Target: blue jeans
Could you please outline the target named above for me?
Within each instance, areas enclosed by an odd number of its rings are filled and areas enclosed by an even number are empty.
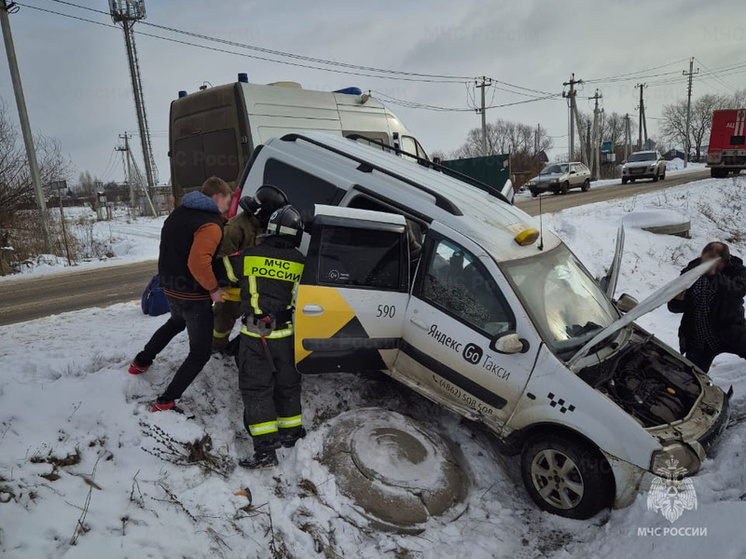
[[[186,329],[189,337],[189,354],[176,372],[171,382],[159,399],[166,401],[172,401],[178,399],[193,381],[210,358],[212,347],[213,313],[211,299],[192,301],[168,297],[171,315],[167,322],[156,331],[146,345],[143,351],[136,356],[136,363],[145,366],[149,366],[155,358],[168,344],[179,333]]]

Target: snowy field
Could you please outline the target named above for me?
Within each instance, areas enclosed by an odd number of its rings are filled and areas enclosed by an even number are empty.
[[[135,220],[131,220],[127,208],[114,208],[112,221],[96,221],[96,212],[88,207],[73,207],[65,209],[65,220],[68,234],[75,236],[86,252],[92,255],[69,266],[66,258],[50,255],[42,255],[35,260],[25,263],[22,267],[20,273],[0,277],[0,282],[9,279],[17,279],[22,275],[42,276],[75,270],[83,270],[97,267],[118,265],[157,259],[161,227],[167,216],[151,217],[139,217]],[[49,208],[54,218],[59,219],[59,213],[54,208]]]
[[[195,419],[171,413],[149,414],[147,405],[164,388],[188,347],[185,335],[176,339],[145,376],[133,377],[125,372],[130,360],[164,319],[145,317],[135,302],[0,327],[0,556],[11,559],[64,558],[242,558],[252,557],[337,558],[565,558],[712,557],[734,559],[746,556],[746,464],[746,420],[728,428],[715,459],[706,461],[693,481],[700,504],[671,525],[662,515],[647,510],[644,494],[625,510],[605,511],[588,521],[566,520],[537,510],[521,484],[517,459],[498,455],[489,434],[385,379],[340,374],[304,378],[303,415],[310,434],[293,449],[281,449],[279,469],[250,472],[234,467],[235,460],[249,452],[250,443],[241,425],[242,407],[233,363],[213,357],[180,403]],[[469,462],[473,479],[464,514],[448,523],[432,519],[420,535],[398,535],[368,530],[344,520],[337,512],[347,503],[329,473],[318,460],[329,419],[344,411],[366,406],[387,408],[410,416],[423,425],[456,441]],[[575,208],[544,216],[544,224],[559,233],[594,274],[603,274],[613,255],[617,224],[635,210],[672,209],[692,219],[691,239],[655,235],[629,227],[618,293],[627,292],[641,300],[670,279],[712,239],[730,240],[734,255],[746,256],[746,176],[731,180],[704,180],[669,191]],[[746,415],[746,363],[733,356],[718,356],[710,373],[721,387],[734,386],[732,409],[738,419]],[[662,308],[641,319],[640,324],[674,347],[679,318]],[[638,536],[638,528],[669,528],[707,528],[706,537]],[[246,486],[254,493],[254,506],[235,493]]]

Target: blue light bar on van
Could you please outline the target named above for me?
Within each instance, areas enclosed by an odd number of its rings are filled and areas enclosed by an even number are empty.
[[[346,94],[351,95],[356,95],[358,96],[362,94],[362,92],[360,88],[356,87],[349,87],[347,88],[342,89],[338,90],[335,90],[334,93]]]
[[[248,76],[248,74],[246,73],[238,73],[238,82],[243,83],[249,83]]]
[[[181,98],[187,96],[187,94],[188,94],[186,90],[180,90],[178,93],[178,98]]]

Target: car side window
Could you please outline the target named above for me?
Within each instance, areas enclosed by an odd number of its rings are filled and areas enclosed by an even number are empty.
[[[449,240],[437,238],[429,243],[423,276],[418,285],[423,299],[470,326],[490,337],[516,329],[515,318],[507,302],[485,267],[477,258],[457,244]]]
[[[357,287],[388,291],[406,291],[408,283],[407,269],[403,264],[406,253],[406,237],[399,231],[370,230],[352,227],[324,225],[320,233],[317,266],[317,281],[319,285]]]

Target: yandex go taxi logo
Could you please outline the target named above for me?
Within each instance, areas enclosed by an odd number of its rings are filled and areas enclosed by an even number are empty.
[[[479,364],[483,356],[483,351],[480,347],[473,343],[468,343],[465,347],[462,354],[464,359],[468,362],[472,364]]]
[[[301,277],[304,266],[300,263],[277,259],[262,257],[255,257],[249,256],[244,258],[244,275],[294,282],[299,282]]]

